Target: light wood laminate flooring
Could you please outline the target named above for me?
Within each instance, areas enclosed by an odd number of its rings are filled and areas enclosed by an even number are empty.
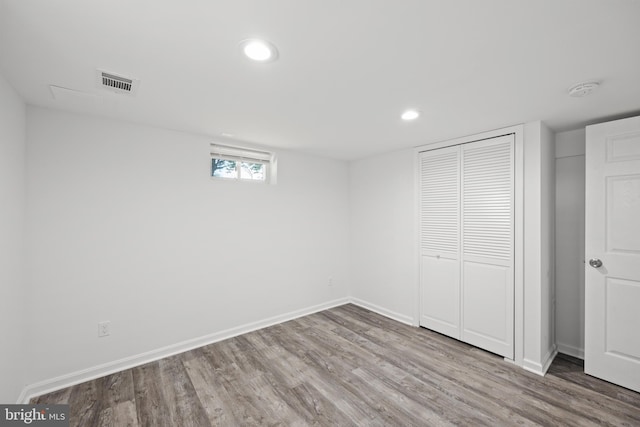
[[[425,329],[404,325],[354,305],[345,305],[236,337],[35,398],[32,403],[69,403],[72,426],[325,426],[442,426],[446,425],[529,426],[640,426],[640,394],[585,375],[580,360],[558,356],[546,376],[541,377],[505,362],[502,358]]]

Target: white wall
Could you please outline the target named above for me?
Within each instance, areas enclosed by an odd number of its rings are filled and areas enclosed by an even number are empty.
[[[525,302],[524,313],[524,367],[536,373],[545,373],[555,356],[554,321],[553,299],[554,295],[554,240],[555,190],[554,141],[552,132],[540,121],[525,124],[525,188],[524,207],[525,223],[524,240],[525,244],[524,257],[525,283],[524,298]]]
[[[2,342],[0,353],[0,403],[15,403],[24,385],[23,378],[25,372],[24,325],[25,320],[24,257],[25,168],[26,126],[26,110],[23,101],[0,74],[0,335]]]
[[[414,149],[409,149],[385,154],[352,162],[350,166],[351,287],[351,296],[359,303],[389,316],[408,323],[414,323],[414,317],[417,313],[417,281],[418,269],[415,248],[415,194]]]
[[[209,177],[210,166],[208,137],[29,107],[28,112],[28,250],[30,319],[28,336],[37,338],[29,348],[30,360],[26,380],[31,384],[64,375],[141,354],[188,340],[343,299],[348,297],[348,163],[282,151],[278,153],[278,184],[271,185],[213,180]],[[97,338],[97,322],[111,320],[111,337]],[[333,277],[333,287],[328,286],[328,276]]]
[[[553,132],[545,125],[541,123],[541,180],[542,196],[541,200],[542,222],[541,251],[542,285],[542,309],[541,318],[542,322],[541,335],[542,363],[551,364],[556,351],[555,326],[555,214],[556,210],[555,203],[556,182],[555,173],[555,141]],[[543,368],[546,371],[548,365]]]
[[[584,289],[585,187],[585,129],[580,129],[556,134],[556,276],[556,340],[559,351],[580,358],[584,358]]]

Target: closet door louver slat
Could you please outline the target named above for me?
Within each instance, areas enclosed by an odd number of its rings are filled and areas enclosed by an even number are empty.
[[[422,237],[421,246],[423,253],[441,252],[451,254],[458,254],[459,204],[459,155],[458,150],[438,150],[422,156],[421,161],[421,221]]]
[[[459,266],[460,236],[460,150],[458,146],[420,153],[420,205],[421,299],[421,307],[420,324],[435,331],[458,338],[460,334],[459,326],[460,322],[459,283],[460,270]]]
[[[513,303],[514,281],[513,275],[514,213],[514,196],[513,135],[484,140],[462,146],[461,219],[461,340],[509,358],[513,358]]]
[[[463,153],[463,254],[511,261],[513,248],[512,234],[513,224],[513,211],[512,206],[513,190],[512,150],[510,140],[497,144],[464,147]]]

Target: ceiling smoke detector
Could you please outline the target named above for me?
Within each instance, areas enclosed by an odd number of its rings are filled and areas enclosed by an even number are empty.
[[[568,89],[568,94],[572,97],[582,97],[586,96],[590,94],[599,87],[600,83],[596,81],[590,81],[586,82],[579,83],[573,86]]]
[[[100,88],[109,90],[116,93],[126,94],[131,95],[135,94],[139,85],[139,80],[119,75],[102,70],[97,70],[97,83]]]

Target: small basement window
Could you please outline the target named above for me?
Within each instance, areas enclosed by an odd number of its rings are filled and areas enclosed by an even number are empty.
[[[211,144],[211,177],[223,179],[275,183],[275,156],[270,152],[238,147],[216,144]]]

